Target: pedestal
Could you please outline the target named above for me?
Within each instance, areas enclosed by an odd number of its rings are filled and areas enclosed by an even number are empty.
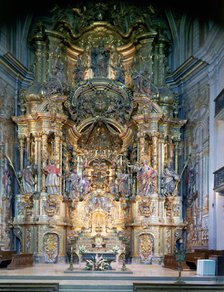
[[[200,259],[202,260],[197,260],[197,275],[208,276],[215,276],[215,267],[216,265],[215,260],[205,259]]]

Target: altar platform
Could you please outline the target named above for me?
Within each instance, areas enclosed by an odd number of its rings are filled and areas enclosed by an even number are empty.
[[[32,267],[14,270],[0,269],[0,291],[10,291],[49,292],[62,292],[83,291],[87,292],[96,291],[114,291],[118,292],[127,291],[142,291],[144,290],[134,290],[133,283],[145,284],[146,285],[149,283],[157,285],[163,284],[172,284],[176,282],[178,276],[178,272],[158,265],[130,264],[126,265],[128,270],[133,273],[121,273],[121,269],[122,265],[116,266],[116,270],[120,273],[113,273],[114,270],[105,272],[82,271],[82,266],[74,264],[74,273],[65,273],[69,267],[69,264],[36,264]],[[224,291],[224,276],[200,276],[196,274],[196,271],[182,271],[182,280],[187,284],[196,285],[195,287],[200,284],[207,285],[208,288],[218,284],[222,291]],[[197,289],[197,291],[219,291],[221,290],[211,290],[203,288],[203,290]],[[11,286],[11,290],[6,290],[7,286]],[[112,267],[115,268],[116,263],[112,263]],[[144,289],[145,291],[153,291],[151,290]],[[188,290],[179,290],[182,291],[190,291]],[[24,290],[20,289],[24,286]]]

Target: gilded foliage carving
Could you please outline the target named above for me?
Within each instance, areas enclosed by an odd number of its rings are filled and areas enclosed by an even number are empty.
[[[57,261],[58,251],[59,246],[58,245],[58,235],[54,233],[48,233],[44,235],[44,240],[43,242],[44,248],[45,262],[53,263]]]
[[[80,123],[83,119],[92,118],[97,116],[107,118],[113,118],[117,120],[121,123],[125,123],[129,121],[133,108],[133,100],[132,93],[127,89],[122,88],[116,83],[112,81],[108,81],[106,84],[102,83],[102,84],[95,82],[95,85],[93,82],[89,82],[84,85],[81,91],[77,89],[70,93],[70,103],[67,104],[68,109],[72,118],[74,122]]]
[[[55,7],[52,11],[52,21],[57,24],[55,28],[60,31],[67,31],[68,34],[71,34],[71,29],[75,33],[85,30],[85,28],[96,22],[107,22],[117,27],[118,32],[126,34],[130,31],[132,27],[140,23],[146,23],[146,27],[142,28],[142,29],[146,30],[147,26],[152,26],[152,18],[150,18],[156,14],[155,8],[151,5],[147,7],[139,7],[139,5],[137,10],[135,5],[126,5],[122,3],[115,1],[111,1],[107,3],[99,3],[95,4],[90,2],[83,5],[76,5],[76,7],[69,7],[65,9],[61,9],[59,6],[55,6]]]
[[[32,216],[33,210],[33,196],[31,195],[23,195],[19,200],[16,205],[17,210],[17,214],[19,215],[26,216]]]
[[[154,252],[154,237],[150,234],[141,234],[139,237],[139,251],[141,259],[144,262],[150,262],[151,260],[151,258]]]

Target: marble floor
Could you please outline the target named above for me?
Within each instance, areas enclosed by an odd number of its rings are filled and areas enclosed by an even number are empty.
[[[83,271],[84,263],[81,265],[74,264],[74,268],[73,272],[68,272],[69,264],[62,263],[52,264],[36,264],[31,267],[13,270],[8,270],[4,268],[0,268],[0,282],[9,281],[29,281],[55,281],[62,283],[74,281],[82,283],[84,280],[88,280],[88,283],[92,282],[96,283],[96,281],[112,281],[117,283],[124,282],[132,283],[135,281],[143,282],[148,281],[159,282],[163,281],[168,282],[175,282],[178,277],[178,271],[162,267],[163,266],[157,265],[131,264],[126,265],[128,273],[122,273],[121,271],[122,265],[113,263],[112,264],[113,271],[109,272],[105,272]],[[216,282],[224,283],[224,276],[201,276],[197,275],[195,270],[188,271],[182,271],[181,276],[185,282],[199,282],[218,283]]]

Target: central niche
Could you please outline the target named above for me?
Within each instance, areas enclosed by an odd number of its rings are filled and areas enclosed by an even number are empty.
[[[87,168],[89,169],[88,173],[89,179],[89,184],[91,191],[101,190],[104,194],[110,192],[112,184],[114,180],[115,161],[114,161],[119,154],[121,150],[123,144],[122,140],[119,136],[119,132],[114,126],[99,118],[95,118],[97,119],[92,123],[85,127],[81,133],[81,137],[78,141],[78,146],[81,151],[85,152],[86,158],[88,158]]]
[[[96,159],[90,163],[91,175],[92,180],[91,182],[91,186],[92,190],[100,190],[104,192],[109,192],[111,177],[111,163],[103,159]]]
[[[110,219],[109,221],[111,215],[112,205],[111,200],[104,196],[99,195],[92,197],[89,201],[88,206],[89,204],[89,212],[91,213],[92,223],[92,231],[95,233],[101,233],[106,234],[107,232],[108,223],[109,225],[111,224]]]
[[[112,149],[117,150],[121,149],[122,145],[122,141],[119,136],[119,133],[116,128],[112,125],[106,122],[100,118],[96,118],[93,122],[93,123],[87,126],[83,129],[81,133],[81,137],[78,141],[78,146],[83,149],[92,150],[97,150],[96,154],[102,154],[100,151]]]

